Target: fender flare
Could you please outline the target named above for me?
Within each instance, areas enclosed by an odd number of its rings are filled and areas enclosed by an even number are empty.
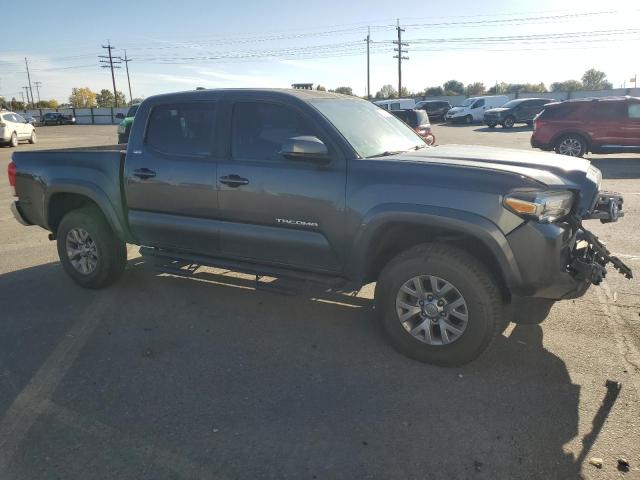
[[[43,199],[44,203],[43,208],[43,218],[47,226],[50,230],[49,219],[49,207],[52,197],[57,194],[76,194],[84,196],[93,201],[101,211],[109,224],[118,237],[126,241],[130,236],[122,220],[118,215],[107,194],[96,184],[89,181],[73,179],[57,179],[49,182],[46,192]]]
[[[520,271],[512,250],[504,234],[497,225],[486,218],[476,214],[444,207],[426,206],[411,204],[383,204],[372,209],[365,215],[357,232],[350,250],[348,272],[356,278],[364,280],[371,252],[375,245],[375,240],[386,226],[395,223],[402,223],[442,228],[457,233],[472,237],[481,242],[492,254],[499,268],[508,289],[516,288],[522,283]]]

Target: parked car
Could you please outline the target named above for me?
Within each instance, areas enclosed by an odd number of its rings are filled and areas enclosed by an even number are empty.
[[[640,97],[605,97],[604,98],[571,100],[558,103],[547,104],[544,109],[534,120],[534,131],[531,138],[532,147],[544,150],[554,150],[560,154],[581,157],[589,152],[601,154],[612,153],[640,153]]]
[[[50,125],[71,125],[76,124],[76,120],[75,116],[63,114],[59,112],[46,112],[42,117],[41,122],[43,126]]]
[[[508,96],[483,96],[481,97],[471,97],[465,100],[461,106],[451,108],[445,116],[445,120],[451,122],[464,122],[466,123],[479,122],[483,121],[485,110],[503,106],[509,99]]]
[[[410,109],[414,108],[415,104],[415,100],[410,98],[411,99],[392,99],[375,101],[374,104],[378,105],[378,106],[387,110],[391,110]]]
[[[451,104],[447,101],[429,100],[417,102],[414,108],[415,109],[425,110],[431,120],[440,119],[444,121],[446,113],[452,108]]]
[[[517,123],[525,123],[532,126],[534,117],[542,111],[545,105],[556,101],[552,99],[534,98],[525,98],[523,99],[515,99],[508,102],[501,107],[486,110],[484,114],[484,123],[492,128],[499,124],[504,128],[510,129]]]
[[[141,104],[135,104],[130,106],[129,110],[127,111],[126,115],[122,116],[122,120],[118,126],[117,132],[118,136],[118,144],[124,144],[128,142],[129,135],[132,124],[136,113],[140,105]]]
[[[26,122],[32,125],[33,126],[35,126],[37,122],[37,119],[33,116],[31,114],[24,112],[26,113],[20,113],[20,116],[24,118]]]
[[[125,155],[119,150],[53,150],[14,153],[7,171],[16,197],[11,209],[19,223],[39,225],[52,233],[64,271],[79,285],[89,288],[106,287],[123,274],[127,260],[126,243],[141,245],[141,255],[168,273],[189,276],[197,265],[222,267],[256,275],[256,286],[261,275],[319,282],[338,288],[356,289],[375,281],[376,310],[389,340],[398,350],[415,359],[441,365],[459,365],[475,359],[510,322],[541,322],[555,300],[579,297],[602,280],[609,262],[630,279],[632,272],[606,249],[582,224],[592,217],[608,223],[621,217],[622,196],[600,191],[601,173],[586,160],[569,160],[539,152],[452,145],[429,148],[415,132],[388,112],[365,100],[319,91],[230,89],[193,91],[149,97],[138,108]]]
[[[426,111],[414,109],[405,109],[403,110],[392,110],[390,112],[401,120],[414,130],[419,135],[424,138],[428,145],[433,145],[435,142],[435,137],[431,132],[431,125]]]
[[[36,143],[37,139],[34,126],[29,123],[26,119],[19,114],[6,110],[0,110],[0,140],[3,144],[7,144],[12,147],[17,147],[19,142],[26,140],[30,143]]]

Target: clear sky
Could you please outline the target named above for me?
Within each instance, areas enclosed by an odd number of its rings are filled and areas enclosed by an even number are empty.
[[[288,87],[291,83],[310,82],[331,88],[350,85],[357,94],[364,95],[366,84],[365,38],[368,25],[372,27],[371,88],[373,94],[384,84],[397,85],[397,64],[393,57],[394,23],[399,16],[410,59],[403,64],[403,85],[416,92],[454,78],[466,84],[478,81],[489,87],[496,82],[533,83],[579,79],[586,69],[593,67],[604,71],[616,88],[640,71],[640,5],[639,1],[553,0],[520,1],[516,0],[401,1],[373,0],[362,2],[339,0],[296,2],[290,0],[268,1],[142,0],[114,1],[30,0],[9,16],[5,10],[0,51],[0,96],[20,98],[21,87],[27,84],[24,57],[29,57],[32,81],[41,81],[40,97],[66,102],[72,87],[87,86],[93,90],[112,89],[109,70],[99,68],[98,58],[108,40],[116,47],[115,55],[129,54],[133,97],[201,87]],[[124,67],[116,73],[117,88],[128,95]]]

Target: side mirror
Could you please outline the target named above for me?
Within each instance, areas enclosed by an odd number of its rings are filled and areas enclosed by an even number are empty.
[[[126,116],[122,113],[117,113],[115,116],[115,118],[120,119],[124,119],[125,117]]]
[[[325,144],[318,138],[314,136],[300,136],[289,138],[283,145],[280,154],[286,158],[292,160],[299,160],[322,164],[326,164],[331,161],[331,157]]]

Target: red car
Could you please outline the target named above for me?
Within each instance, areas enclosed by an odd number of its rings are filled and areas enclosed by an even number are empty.
[[[544,109],[534,120],[534,130],[531,140],[532,147],[550,151],[554,150],[560,154],[582,157],[585,153],[640,153],[640,97],[605,97],[597,99],[583,99],[547,104]]]

